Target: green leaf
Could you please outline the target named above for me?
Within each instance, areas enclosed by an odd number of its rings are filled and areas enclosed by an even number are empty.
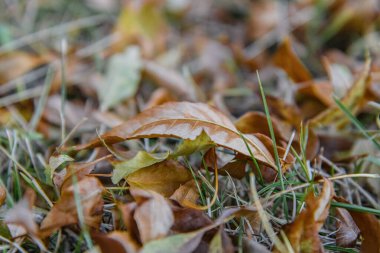
[[[141,78],[141,68],[142,64],[139,47],[135,46],[131,46],[126,49],[123,53],[117,54],[111,57],[108,64],[106,74],[106,78],[105,82],[98,90],[98,95],[100,99],[101,103],[101,110],[104,111],[116,105],[122,101],[122,100],[127,99],[135,95]]]
[[[205,230],[195,231],[196,232],[184,233],[178,234],[161,239],[152,241],[144,245],[144,246],[141,252],[144,253],[189,253],[194,251],[198,245],[203,235]]]
[[[177,149],[169,156],[173,157],[184,156],[192,154],[199,151],[207,149],[215,145],[214,143],[207,134],[206,132],[202,131],[200,135],[199,135],[193,140],[189,139],[185,139],[182,143],[178,145]]]
[[[46,179],[48,180],[48,184],[52,182],[52,178],[55,170],[65,163],[74,161],[75,160],[71,157],[67,155],[63,154],[56,156],[51,156],[49,159],[49,163],[46,169],[45,170]]]
[[[224,252],[223,247],[222,241],[222,237],[220,232],[217,232],[210,243],[209,249],[209,253],[220,253]]]
[[[114,169],[112,177],[112,182],[116,184],[117,183],[122,179],[127,176],[134,172],[139,170],[139,169],[147,167],[156,163],[158,163],[165,160],[169,157],[169,152],[163,153],[152,154],[145,151],[139,151],[136,156],[129,160],[114,164]]]

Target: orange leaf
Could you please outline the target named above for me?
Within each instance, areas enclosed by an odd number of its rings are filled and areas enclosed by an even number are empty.
[[[291,41],[288,36],[282,43],[277,50],[273,58],[273,62],[277,67],[282,68],[295,83],[299,83],[312,80],[312,76],[292,49],[291,45]]]

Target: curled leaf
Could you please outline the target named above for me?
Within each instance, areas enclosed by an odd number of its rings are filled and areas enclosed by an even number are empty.
[[[64,189],[59,200],[53,207],[42,222],[41,227],[42,237],[49,236],[54,231],[64,226],[74,224],[78,222],[78,208],[75,201],[75,194],[79,195],[85,223],[89,226],[95,228],[99,227],[103,205],[102,195],[103,187],[99,180],[94,177],[88,177],[79,181],[76,187],[72,185]],[[77,187],[78,192],[74,192]]]
[[[101,136],[104,142],[111,144],[123,141],[129,139],[145,138],[168,137],[173,137],[193,140],[204,131],[215,144],[235,151],[250,157],[250,153],[240,134],[230,120],[221,113],[208,105],[200,103],[180,102],[169,103],[149,109],[143,112],[119,126],[114,128]],[[257,160],[274,167],[274,159],[263,143],[253,135],[246,138],[248,146]],[[74,147],[77,150],[98,146],[102,144],[102,140],[96,139],[86,144]]]

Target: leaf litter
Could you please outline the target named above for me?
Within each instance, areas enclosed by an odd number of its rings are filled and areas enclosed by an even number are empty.
[[[0,205],[0,248],[5,252],[174,252],[380,252],[379,129],[380,73],[379,26],[379,7],[375,0],[310,1],[200,1],[143,0],[139,1],[91,0],[49,3],[41,1],[2,3],[0,19]]]

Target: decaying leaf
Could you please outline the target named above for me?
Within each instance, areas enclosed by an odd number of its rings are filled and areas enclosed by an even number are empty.
[[[7,212],[5,216],[4,221],[8,226],[11,233],[12,237],[17,237],[28,234],[34,236],[38,235],[39,229],[35,221],[34,220],[34,216],[32,210],[36,197],[34,190],[29,188],[25,193],[24,197],[14,206]]]
[[[39,56],[29,53],[21,51],[17,51],[9,53],[0,55],[0,85],[15,78],[29,71],[38,66],[47,62],[52,56],[48,54]]]
[[[103,253],[107,252],[112,249],[112,253],[134,253],[138,252],[139,247],[138,243],[133,240],[134,239],[130,237],[129,233],[122,231],[114,231],[112,232],[107,234],[93,233],[92,237]]]
[[[191,180],[182,185],[174,192],[170,198],[176,201],[181,204],[187,203],[191,203],[196,204],[197,201],[199,197],[199,193],[194,180]]]
[[[311,252],[324,252],[319,237],[318,232],[323,225],[328,214],[330,203],[334,193],[333,186],[329,180],[325,179],[323,184],[323,188],[319,196],[315,197],[313,192],[309,193],[306,198],[306,207],[296,218],[292,223],[285,226],[284,231],[295,253],[296,252],[305,252],[303,253]],[[278,250],[273,251],[278,253]]]
[[[245,134],[253,134],[258,133],[263,134],[267,136],[271,136],[270,135],[269,127],[267,123],[267,118],[265,114],[261,112],[247,112],[247,113],[240,117],[235,123],[236,128],[241,132]],[[273,124],[273,130],[277,141],[284,140],[285,140],[285,138],[282,133],[282,129],[280,129],[280,124],[276,118],[276,117],[271,116],[272,126]]]
[[[161,238],[167,235],[170,229],[174,222],[174,217],[171,209],[167,200],[159,194],[154,192],[141,190],[142,189],[132,189],[131,192],[132,196],[135,198],[138,205],[134,211],[133,217],[137,225],[141,241],[144,243]]]
[[[144,151],[139,151],[136,156],[135,155],[132,159],[121,162],[115,163],[112,178],[113,183],[117,183],[122,179],[127,176],[137,171],[142,168],[147,167],[152,165],[163,161],[169,157],[169,152],[163,153],[152,154]]]
[[[178,162],[174,160],[168,160],[146,167],[128,175],[126,179],[131,188],[139,188],[147,190],[151,190],[157,192],[166,197],[171,196],[180,186],[184,184],[192,178],[191,173],[182,165]]]
[[[200,242],[205,231],[202,228],[200,231],[178,234],[174,235],[158,240],[152,241],[144,246],[141,253],[180,253],[178,252],[185,253],[190,253],[194,251],[198,246]]]
[[[380,221],[372,214],[350,210],[349,212],[358,228],[359,228],[362,239],[362,242],[360,250],[361,253],[372,252],[380,252]],[[344,203],[348,203],[346,200],[340,197],[334,197],[334,199],[340,202]]]
[[[101,136],[104,142],[111,144],[123,141],[129,139],[144,138],[167,137],[174,137],[193,140],[204,131],[215,144],[249,156],[250,154],[243,139],[229,119],[219,112],[211,107],[201,103],[179,102],[174,102],[152,108],[145,111],[121,125],[114,128]],[[248,145],[256,159],[275,168],[273,158],[263,143],[253,136],[245,137]],[[102,140],[96,139],[86,144],[74,147],[77,150],[98,146],[102,144]]]
[[[337,225],[336,242],[337,245],[343,247],[351,247],[355,246],[355,244],[359,236],[359,229],[355,223],[352,217],[346,209],[340,208],[336,208]]]
[[[282,43],[277,50],[273,58],[273,62],[277,67],[282,68],[295,83],[300,83],[312,80],[312,76],[294,52],[292,48],[291,41],[288,36]]]
[[[97,229],[99,226],[101,219],[101,215],[103,207],[103,201],[102,197],[103,187],[99,180],[94,177],[88,177],[78,181],[77,185],[72,185],[66,188],[62,191],[61,196],[57,203],[53,207],[42,222],[41,227],[41,236],[44,237],[48,236],[54,231],[64,226],[78,223],[78,208],[75,199],[75,194],[77,194],[81,201],[80,201],[83,213],[85,223],[90,227]]]
[[[367,86],[370,81],[370,67],[371,61],[367,59],[363,70],[358,78],[347,93],[341,100],[341,102],[348,110],[354,114],[358,111],[361,99],[363,99]],[[335,125],[339,125],[345,122],[349,122],[347,118],[341,110],[335,105],[324,111],[315,117],[310,121],[310,126],[324,126],[331,123]]]
[[[5,187],[4,186],[0,186],[0,206],[3,205],[6,200],[7,196],[7,192]]]

